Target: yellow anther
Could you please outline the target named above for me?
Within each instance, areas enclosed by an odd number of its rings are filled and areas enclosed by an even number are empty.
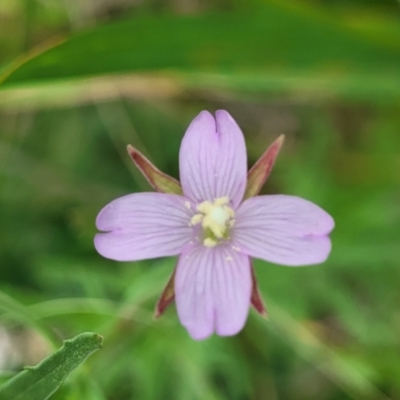
[[[191,218],[190,223],[190,225],[195,225],[199,224],[202,220],[203,219],[203,215],[201,214],[196,214]]]
[[[223,207],[224,209],[228,214],[230,218],[234,218],[235,214],[232,208],[228,206],[225,206]]]
[[[215,206],[221,206],[229,204],[229,199],[226,195],[225,197],[223,197],[215,199],[214,203],[212,204]]]
[[[213,200],[215,202],[205,201],[196,206],[199,213],[194,215],[193,216],[190,221],[191,226],[196,225],[200,223],[204,231],[204,237],[203,244],[207,247],[214,247],[222,239],[227,238],[227,230],[231,228],[233,224],[233,219],[235,215],[234,210],[229,205],[229,197],[223,197]]]
[[[217,241],[214,240],[210,238],[205,238],[203,242],[204,246],[209,247],[213,247],[217,245]]]
[[[213,208],[213,204],[208,201],[204,201],[197,206],[197,210],[204,214],[205,214],[209,213],[212,209]]]
[[[222,238],[226,229],[226,227],[225,226],[220,224],[214,220],[210,214],[209,214],[205,216],[204,217],[202,221],[202,226],[204,229],[209,228],[217,238]]]

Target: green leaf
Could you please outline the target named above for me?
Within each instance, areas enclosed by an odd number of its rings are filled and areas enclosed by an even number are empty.
[[[74,338],[65,341],[63,347],[34,367],[28,367],[23,371],[7,382],[0,388],[0,400],[44,400],[50,397],[59,387],[73,370],[86,360],[87,357],[95,351],[101,348],[102,342],[102,336],[95,333],[82,333]]]
[[[254,92],[289,90],[304,94],[331,96],[335,94],[359,96],[380,94],[398,96],[400,87],[400,55],[397,48],[370,38],[323,13],[301,6],[294,7],[272,1],[266,1],[264,6],[252,11],[209,14],[192,16],[160,15],[155,16],[141,15],[131,19],[97,27],[74,35],[64,42],[36,55],[29,55],[26,60],[20,60],[0,77],[4,88],[18,85],[52,83],[56,80],[73,79],[99,75],[134,72],[139,73],[157,72],[168,73],[188,85],[231,87]]]

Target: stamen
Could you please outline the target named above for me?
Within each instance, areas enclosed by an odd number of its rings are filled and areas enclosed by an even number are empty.
[[[225,197],[218,198],[214,201],[214,205],[216,206],[220,206],[229,204],[229,199],[226,195]]]
[[[204,236],[203,243],[206,247],[213,247],[218,244],[219,240],[228,239],[228,230],[233,226],[235,213],[233,209],[229,206],[229,199],[227,196],[215,199],[213,203],[209,201],[205,201],[196,206],[199,213],[194,215],[193,216],[190,221],[190,226],[196,225],[200,223],[203,229]]]
[[[217,245],[217,242],[214,240],[210,238],[205,238],[203,242],[204,246],[209,247],[213,247]]]
[[[212,209],[213,208],[213,204],[208,201],[204,201],[197,206],[197,210],[204,214],[208,214]]]
[[[202,220],[203,219],[203,215],[201,214],[196,214],[191,218],[190,223],[190,225],[195,225],[199,224]]]

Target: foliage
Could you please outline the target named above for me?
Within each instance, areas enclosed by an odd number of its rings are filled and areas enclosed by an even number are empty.
[[[88,357],[93,352],[100,348],[102,340],[101,336],[93,333],[83,333],[74,338],[64,342],[63,347],[34,367],[25,367],[25,370],[21,372],[0,387],[0,399],[9,400],[44,400],[49,398],[58,388],[72,371]]]

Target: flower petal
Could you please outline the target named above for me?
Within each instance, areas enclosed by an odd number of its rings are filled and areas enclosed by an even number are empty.
[[[240,129],[229,113],[220,109],[216,114],[216,119],[207,111],[201,112],[191,123],[182,141],[180,152],[180,178],[184,194],[197,203],[207,200],[212,201],[216,198],[228,196],[235,207],[241,202],[246,186],[247,164],[246,148],[243,135]]]
[[[131,261],[179,254],[184,246],[191,238],[192,230],[189,226],[191,214],[188,208],[189,201],[181,196],[171,194],[153,193],[139,193],[128,195],[114,200],[101,210],[96,221],[97,229],[108,232],[97,234],[95,238],[95,246],[98,252],[104,257],[120,261]]]
[[[192,337],[199,340],[204,339],[211,335],[214,331],[218,334],[224,336],[234,335],[242,329],[247,318],[250,302],[252,282],[249,258],[247,256],[234,251],[227,246],[218,246],[214,248],[208,248],[198,245],[186,249],[179,259],[175,279],[175,295],[178,314],[181,322],[186,328]]]
[[[306,200],[294,196],[278,195],[252,197],[241,204],[236,214],[236,221],[232,238],[235,243],[245,254],[279,264],[293,266],[321,263],[327,259],[331,249],[331,242],[327,236],[334,226],[333,218],[318,206]]]

